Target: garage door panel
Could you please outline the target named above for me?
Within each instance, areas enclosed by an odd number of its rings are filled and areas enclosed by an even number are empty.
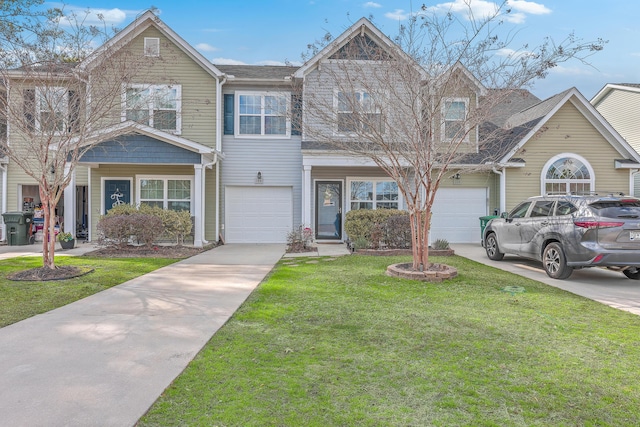
[[[225,188],[225,235],[227,243],[285,243],[287,234],[291,231],[293,224],[292,187],[240,187],[230,186]]]
[[[438,239],[445,239],[451,243],[474,243],[480,241],[480,226],[479,217],[487,215],[487,208],[488,188],[440,188],[437,193],[432,211],[431,232],[431,241]]]

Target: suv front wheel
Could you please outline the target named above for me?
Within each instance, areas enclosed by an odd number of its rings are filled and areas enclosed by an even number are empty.
[[[568,278],[572,274],[573,268],[568,266],[567,266],[564,252],[560,244],[556,242],[551,242],[545,248],[543,254],[543,266],[548,276],[555,279],[560,279],[560,280]]]
[[[498,261],[503,260],[504,254],[499,251],[498,243],[496,237],[495,233],[491,233],[486,237],[485,244],[485,248],[487,255],[489,259]]]

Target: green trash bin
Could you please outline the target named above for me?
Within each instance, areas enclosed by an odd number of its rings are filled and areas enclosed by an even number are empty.
[[[486,227],[490,220],[491,220],[495,218],[499,218],[499,216],[495,215],[487,215],[489,216],[485,216],[478,218],[480,219],[481,237],[481,243],[484,247],[484,232]]]
[[[7,244],[11,246],[24,245],[31,244],[29,232],[30,231],[33,218],[33,212],[19,212],[7,212],[2,214],[4,222],[6,225]]]

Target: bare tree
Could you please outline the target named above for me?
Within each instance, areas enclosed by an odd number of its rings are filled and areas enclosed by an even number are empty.
[[[493,116],[537,79],[542,78],[558,63],[572,59],[586,61],[587,57],[603,48],[603,40],[586,43],[571,36],[558,45],[548,38],[537,47],[522,46],[519,51],[507,50],[513,36],[505,28],[505,18],[510,12],[505,1],[489,15],[474,16],[470,1],[466,2],[467,10],[463,13],[440,13],[425,6],[401,29],[393,42],[370,25],[369,31],[359,27],[350,34],[316,50],[322,57],[320,65],[305,75],[302,95],[304,104],[304,139],[356,156],[370,159],[397,182],[410,216],[413,247],[413,268],[420,272],[430,267],[428,246],[431,214],[437,190],[452,168],[476,172],[486,161],[496,160],[489,155],[499,153],[506,131],[493,124]]]
[[[29,23],[20,34],[0,44],[0,56],[4,63],[0,73],[2,88],[0,99],[0,119],[4,125],[0,153],[37,183],[44,214],[43,265],[51,269],[55,268],[55,209],[72,177],[82,155],[101,142],[116,138],[127,131],[127,126],[120,125],[123,88],[151,67],[153,59],[125,48],[127,40],[121,40],[119,44],[103,45],[98,56],[92,55],[96,46],[107,40],[112,34],[111,28],[85,25],[86,18],[90,12],[66,14],[57,8],[28,21],[15,17],[16,22]]]

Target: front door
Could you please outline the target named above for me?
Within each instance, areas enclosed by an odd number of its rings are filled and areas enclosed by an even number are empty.
[[[317,181],[315,190],[316,198],[315,202],[316,226],[316,239],[323,240],[342,240],[342,182],[336,181]]]
[[[105,214],[113,207],[122,204],[131,204],[131,182],[128,180],[104,180],[104,202]]]

